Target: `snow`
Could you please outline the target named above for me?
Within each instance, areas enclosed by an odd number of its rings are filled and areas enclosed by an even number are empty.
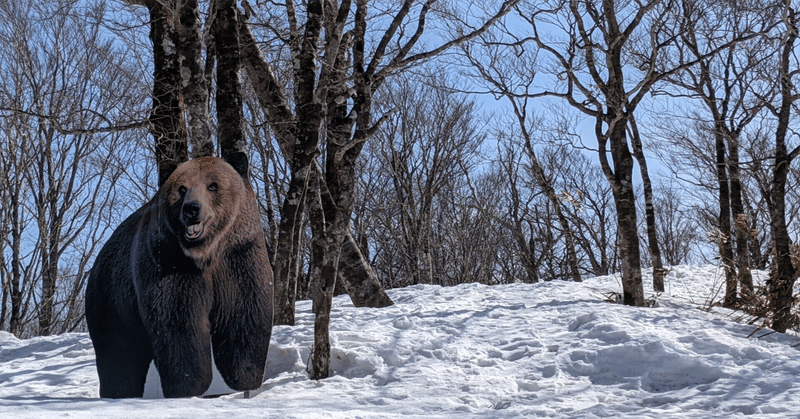
[[[797,417],[800,397],[800,337],[761,330],[749,338],[755,327],[738,321],[738,313],[719,308],[707,309],[722,283],[722,271],[713,266],[674,266],[667,279],[667,292],[657,297],[654,308],[632,308],[604,301],[607,293],[620,291],[618,276],[588,278],[581,284],[557,281],[544,283],[491,286],[467,284],[454,287],[416,286],[388,291],[396,304],[384,309],[354,308],[346,296],[335,298],[332,325],[332,378],[320,381],[308,380],[305,368],[313,338],[313,319],[309,302],[298,302],[297,327],[275,327],[268,362],[268,380],[245,400],[240,393],[214,398],[100,400],[91,342],[86,333],[20,340],[0,331],[0,417],[53,418],[57,417],[152,418],[192,417],[327,418],[378,418],[411,417],[442,418],[625,417],[629,418],[742,417],[776,418]],[[148,380],[148,396],[158,394],[157,385]],[[764,281],[764,272],[755,272],[757,280]],[[646,284],[652,280],[646,271]]]

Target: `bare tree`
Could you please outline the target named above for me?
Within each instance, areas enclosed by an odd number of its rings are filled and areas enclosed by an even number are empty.
[[[373,119],[372,96],[391,74],[439,54],[451,47],[481,34],[508,12],[517,1],[505,1],[496,12],[491,12],[470,32],[447,39],[433,49],[423,50],[417,44],[429,23],[426,17],[451,16],[456,20],[445,23],[464,24],[457,19],[460,14],[441,9],[442,15],[434,16],[431,12],[448,5],[428,0],[419,5],[412,0],[406,1],[393,12],[391,20],[375,19],[365,0],[349,1],[339,2],[309,1],[305,6],[305,22],[302,31],[294,1],[286,2],[286,15],[289,23],[288,44],[293,58],[295,77],[293,85],[297,124],[285,124],[295,119],[282,91],[275,82],[274,73],[256,51],[246,52],[248,73],[264,106],[274,118],[274,128],[278,137],[289,140],[281,143],[285,155],[292,156],[292,180],[281,216],[300,216],[321,135],[325,134],[325,161],[324,182],[320,182],[322,205],[325,222],[324,237],[325,251],[316,288],[319,292],[315,297],[316,329],[312,377],[321,379],[328,375],[330,347],[327,330],[341,247],[349,232],[355,185],[355,166],[364,144],[374,133],[383,118]],[[386,23],[376,44],[368,44],[367,24],[380,25]],[[278,245],[282,247],[291,246],[297,221],[283,229],[290,241]],[[276,264],[276,281],[286,281],[286,276]],[[245,49],[252,45],[247,30],[243,30]],[[352,31],[344,32],[352,17]],[[278,301],[278,310],[284,310],[286,305]],[[331,196],[325,198],[325,188]]]
[[[3,251],[0,255],[3,261],[0,272],[3,287],[2,312],[0,312],[0,327],[19,337],[23,335],[25,318],[28,311],[29,303],[35,289],[31,278],[25,274],[26,264],[30,256],[23,253],[24,234],[29,230],[31,222],[27,220],[24,204],[29,191],[28,185],[20,168],[28,167],[28,155],[24,152],[31,144],[24,118],[12,122],[4,117],[0,157],[0,194],[2,198],[0,236]],[[20,80],[21,73],[13,74],[4,71],[4,80]],[[21,94],[21,87],[5,93]]]
[[[616,243],[616,228],[613,198],[609,185],[596,180],[603,177],[601,169],[579,150],[545,154],[546,165],[558,173],[565,197],[568,197],[571,205],[565,206],[565,211],[574,230],[576,242],[588,264],[585,271],[592,275],[605,275],[618,271],[619,259]]]
[[[634,157],[628,133],[633,121],[635,111],[658,81],[697,62],[671,62],[670,58],[677,45],[681,28],[678,11],[681,3],[677,0],[655,0],[631,2],[567,0],[555,0],[519,9],[518,17],[529,25],[529,32],[508,31],[502,43],[511,48],[523,48],[531,44],[538,49],[537,64],[541,74],[553,88],[544,88],[525,97],[548,97],[560,99],[593,120],[598,154],[603,172],[611,187],[616,207],[617,227],[622,268],[623,300],[625,304],[641,306],[645,304],[641,280],[641,263],[637,222],[636,197],[633,182]]]
[[[685,199],[685,194],[675,185],[666,185],[659,188],[660,193],[655,196],[655,206],[660,209],[657,213],[658,219],[658,232],[660,241],[663,245],[663,254],[665,262],[669,266],[693,263],[699,260],[694,259],[697,248],[701,246],[705,238],[700,232],[698,222],[693,215],[694,209]]]
[[[257,47],[250,27],[243,24],[240,29],[242,36],[242,52],[246,70],[260,104],[265,110],[283,155],[290,165],[292,175],[281,211],[275,267],[276,324],[293,324],[297,284],[301,264],[300,241],[302,237],[303,213],[306,203],[309,177],[313,171],[321,172],[314,159],[317,155],[325,109],[320,104],[330,86],[333,66],[340,51],[341,37],[350,2],[343,4],[341,8],[343,15],[326,21],[326,33],[331,33],[333,44],[323,48],[327,57],[326,72],[320,75],[320,86],[316,85],[317,44],[322,28],[322,5],[316,2],[306,7],[309,15],[302,33],[294,3],[289,1],[286,6],[287,26],[283,27],[270,26],[280,39],[286,39],[291,56],[301,60],[302,65],[294,67],[291,86],[295,88],[294,112],[282,87],[278,81],[274,67],[267,62]],[[344,277],[348,284],[351,297],[356,305],[386,306],[392,302],[380,288],[368,266],[354,246],[347,246],[349,252],[345,254],[345,263],[357,277],[349,275]],[[313,194],[312,198],[326,196]],[[328,16],[335,15],[329,9]]]
[[[743,295],[750,295],[753,291],[749,260],[747,216],[743,207],[739,157],[739,137],[764,107],[754,98],[763,92],[755,91],[766,84],[758,82],[758,75],[766,57],[764,40],[754,34],[765,33],[775,21],[755,9],[768,7],[754,4],[743,5],[724,2],[683,2],[684,15],[688,17],[681,33],[683,50],[688,60],[697,60],[697,64],[670,78],[671,82],[687,90],[692,98],[698,99],[710,114],[713,122],[714,151],[719,207],[718,221],[720,254],[726,273],[726,292],[723,304],[727,307],[734,307],[739,301],[737,286],[741,282]],[[707,55],[708,50],[720,48],[723,44],[728,45],[715,55]],[[735,233],[736,259],[733,251]],[[720,32],[720,25],[726,29]]]
[[[537,129],[536,124],[539,123],[535,115],[530,115],[529,102],[531,97],[537,94],[532,92],[535,76],[535,53],[527,51],[509,51],[501,41],[495,40],[491,33],[483,38],[483,44],[487,46],[488,54],[473,53],[469,47],[462,48],[471,65],[488,86],[493,94],[507,99],[515,117],[519,135],[522,139],[521,144],[536,182],[550,202],[548,206],[552,208],[561,228],[565,243],[564,247],[570,267],[572,281],[581,282],[581,277],[573,232],[565,215],[559,198],[552,184],[549,174],[545,172],[535,149],[537,141],[533,138]]]
[[[449,226],[436,232],[436,242],[442,244],[434,249],[434,258],[441,261],[440,284],[448,286],[464,283],[477,282],[489,285],[510,282],[512,278],[502,278],[500,269],[504,254],[508,255],[503,246],[507,243],[505,234],[496,221],[497,217],[492,211],[498,209],[496,204],[501,201],[497,182],[489,174],[466,174],[447,187],[447,192],[442,193],[443,199],[436,214],[434,224],[440,226]]]
[[[142,126],[141,119],[128,119],[142,101],[125,54],[117,54],[112,42],[101,37],[100,18],[105,10],[102,2],[89,9],[80,8],[77,1],[60,1],[43,5],[33,2],[18,2],[0,6],[4,24],[0,28],[3,82],[0,86],[0,116],[3,120],[2,140],[4,151],[4,184],[10,188],[4,197],[9,204],[6,231],[10,233],[11,269],[4,275],[11,305],[10,328],[17,335],[30,332],[26,317],[35,314],[38,334],[44,335],[74,330],[83,318],[81,299],[89,263],[98,245],[114,220],[110,209],[118,197],[111,191],[124,170],[116,164],[129,148],[121,143],[125,138],[119,131]],[[35,222],[29,224],[24,221],[28,217]],[[30,233],[37,239],[29,242]]]
[[[646,234],[648,241],[649,254],[652,266],[653,286],[654,291],[659,292],[664,292],[664,279],[668,272],[663,265],[659,241],[659,237],[657,233],[658,228],[656,222],[657,217],[652,182],[650,177],[646,158],[644,152],[644,147],[636,121],[635,117],[631,114],[628,127],[633,153],[633,154],[639,166],[642,180],[642,186],[645,208],[644,207],[646,230]]]
[[[463,175],[463,168],[471,165],[483,139],[476,126],[475,103],[437,86],[436,76],[426,78],[401,75],[386,84],[383,91],[376,96],[377,108],[392,113],[376,134],[370,152],[375,153],[383,172],[391,181],[391,186],[376,198],[388,203],[388,214],[398,214],[398,219],[393,222],[400,228],[393,236],[399,240],[394,247],[394,257],[401,257],[401,275],[407,278],[410,284],[426,283],[432,284],[441,271],[439,264],[434,260],[434,249],[442,244],[435,241],[433,220],[442,194],[448,186],[455,184],[456,178]]]
[[[777,103],[764,102],[776,119],[774,159],[768,197],[771,233],[774,246],[774,260],[767,286],[770,309],[772,313],[772,328],[779,332],[784,332],[790,327],[797,324],[797,320],[792,310],[794,304],[793,287],[797,275],[792,262],[789,237],[786,219],[786,184],[791,163],[800,152],[800,146],[790,150],[786,140],[791,135],[789,130],[792,114],[798,97],[795,92],[799,66],[794,53],[800,27],[798,23],[799,13],[791,0],[785,0],[782,5],[781,13],[780,40],[778,51],[777,72],[779,83]]]
[[[524,188],[520,186],[529,182],[520,156],[516,149],[519,145],[511,145],[507,139],[505,144],[498,152],[498,182],[505,194],[507,214],[497,214],[501,224],[513,239],[510,244],[516,251],[516,259],[520,261],[525,271],[525,275],[507,273],[516,277],[521,277],[522,282],[540,282],[540,269],[545,260],[554,255],[549,251],[556,248],[556,237],[552,233],[552,214],[542,215],[537,207],[533,205],[538,195],[533,188]]]

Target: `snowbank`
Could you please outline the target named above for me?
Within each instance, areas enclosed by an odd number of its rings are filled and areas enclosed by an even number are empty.
[[[558,282],[493,286],[470,284],[454,287],[418,286],[388,291],[396,304],[386,309],[356,309],[346,297],[335,299],[332,327],[334,377],[318,382],[309,380],[304,370],[312,344],[313,316],[308,302],[298,302],[297,327],[276,327],[269,355],[268,381],[247,400],[238,394],[212,399],[148,400],[100,400],[91,342],[87,334],[72,334],[21,341],[0,331],[0,417],[55,417],[158,418],[181,417],[369,418],[386,417],[498,417],[599,417],[664,418],[749,416],[782,418],[797,416],[800,399],[800,338],[791,335],[759,333],[747,339],[754,327],[735,322],[733,313],[723,309],[702,310],[722,282],[722,273],[716,267],[674,267],[667,279],[667,293],[659,297],[656,308],[632,308],[603,302],[605,292],[620,291],[619,280],[613,276],[590,278],[581,284]],[[148,383],[149,395],[154,395],[152,384]]]

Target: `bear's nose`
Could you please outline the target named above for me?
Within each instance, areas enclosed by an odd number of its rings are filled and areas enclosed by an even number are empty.
[[[194,219],[198,217],[200,213],[201,207],[198,202],[185,202],[182,208],[183,214],[186,219]]]

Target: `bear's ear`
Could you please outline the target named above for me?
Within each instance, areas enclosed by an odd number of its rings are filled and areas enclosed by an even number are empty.
[[[248,180],[249,176],[249,162],[248,157],[246,153],[237,151],[230,154],[224,157],[224,160],[232,166],[240,175],[243,179]]]
[[[179,164],[177,161],[171,160],[165,160],[160,163],[158,169],[158,184],[159,188],[164,185],[164,184],[172,173],[175,171]]]

